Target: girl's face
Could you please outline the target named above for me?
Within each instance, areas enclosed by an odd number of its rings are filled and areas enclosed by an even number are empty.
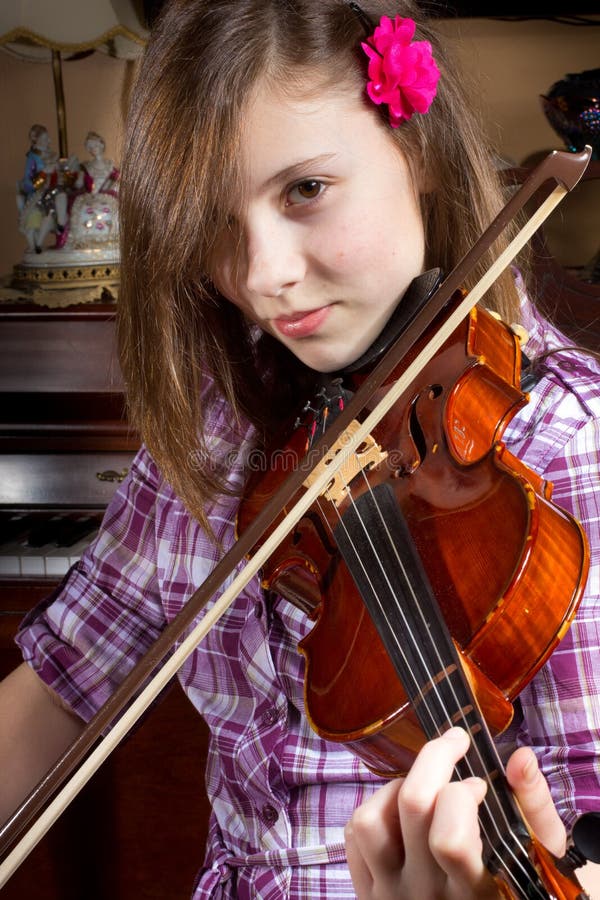
[[[412,279],[424,269],[424,232],[417,191],[400,150],[376,119],[376,114],[351,92],[328,90],[291,98],[262,85],[254,97],[245,124],[241,159],[247,194],[244,209],[231,216],[231,231],[220,240],[214,279],[223,294],[264,330],[279,339],[305,364],[323,373],[340,369],[364,353],[383,328]]]

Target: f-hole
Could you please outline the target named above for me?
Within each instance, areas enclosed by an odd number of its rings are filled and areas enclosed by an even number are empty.
[[[423,397],[430,401],[434,401],[440,398],[443,394],[444,390],[442,384],[434,384],[429,386],[420,393],[411,406],[410,419],[410,433],[417,451],[419,457],[422,462],[427,457],[427,444],[424,433],[419,420],[417,409],[420,399]]]

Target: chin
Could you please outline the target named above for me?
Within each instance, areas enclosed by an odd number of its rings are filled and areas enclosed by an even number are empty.
[[[303,363],[319,373],[328,374],[334,373],[344,369],[361,356],[366,351],[361,347],[356,350],[350,350],[346,347],[343,351],[317,354],[317,353],[298,354]]]

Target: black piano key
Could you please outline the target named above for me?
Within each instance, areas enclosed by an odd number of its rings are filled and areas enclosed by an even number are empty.
[[[57,531],[61,520],[61,516],[54,516],[40,520],[30,529],[27,540],[27,546],[34,548],[39,548],[55,542]]]
[[[26,537],[35,521],[35,517],[28,514],[16,514],[5,517],[0,517],[0,545],[14,541],[21,536]]]
[[[59,523],[54,540],[58,547],[70,547],[77,543],[80,539],[91,533],[97,529],[98,519],[90,516],[79,518],[65,518]]]

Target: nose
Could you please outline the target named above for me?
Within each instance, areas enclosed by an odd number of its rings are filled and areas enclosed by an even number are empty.
[[[306,261],[301,242],[301,238],[293,224],[281,217],[274,221],[255,221],[246,225],[246,264],[245,281],[247,290],[260,296],[271,297],[281,296],[284,292],[303,280],[306,272]]]

